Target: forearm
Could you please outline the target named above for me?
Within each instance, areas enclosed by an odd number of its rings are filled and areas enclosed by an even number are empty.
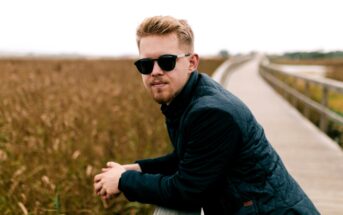
[[[124,170],[132,170],[140,172],[142,172],[142,170],[139,164],[137,163],[133,163],[135,164],[126,164],[122,166],[126,169]]]
[[[129,201],[137,201],[143,203],[152,204],[175,209],[188,211],[186,210],[192,210],[200,209],[200,205],[195,195],[191,197],[181,195],[180,188],[175,186],[173,176],[164,176],[160,174],[151,174],[141,173],[134,171],[126,171],[122,176],[119,183],[119,188],[123,193]]]
[[[145,173],[157,174],[170,175],[174,174],[176,172],[178,165],[179,162],[175,152],[174,152],[167,155],[160,157],[157,158],[140,160],[136,161],[136,162],[140,167],[142,172]]]

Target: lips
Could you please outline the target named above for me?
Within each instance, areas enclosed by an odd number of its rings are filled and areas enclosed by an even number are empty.
[[[151,84],[151,87],[162,87],[168,84],[167,82],[163,81],[155,81],[151,82],[150,86]]]

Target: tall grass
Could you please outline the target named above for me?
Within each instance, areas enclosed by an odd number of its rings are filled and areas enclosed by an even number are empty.
[[[104,166],[107,161],[112,160],[122,163],[130,163],[134,160],[161,155],[170,150],[169,140],[165,130],[164,119],[159,109],[146,92],[141,82],[141,78],[132,65],[133,59],[100,59],[96,60],[68,59],[0,59],[0,214],[147,214],[152,211],[152,206],[127,202],[123,196],[109,202],[104,202],[93,193],[93,177]],[[209,73],[224,60],[222,59],[202,61],[212,66]]]

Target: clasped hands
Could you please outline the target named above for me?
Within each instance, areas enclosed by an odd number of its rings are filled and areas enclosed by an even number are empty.
[[[120,194],[119,185],[119,181],[121,176],[126,170],[130,170],[141,171],[140,165],[136,164],[132,164],[120,165],[119,163],[111,162],[107,162],[107,167],[103,168],[102,167],[102,172],[98,174],[94,177],[94,189],[97,195],[102,197],[104,199],[109,199]]]

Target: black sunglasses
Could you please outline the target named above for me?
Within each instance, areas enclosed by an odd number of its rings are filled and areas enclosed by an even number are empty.
[[[159,56],[157,59],[147,58],[140,59],[138,60],[134,63],[141,74],[145,74],[146,75],[151,73],[153,69],[154,65],[154,61],[157,61],[158,64],[161,69],[166,72],[171,71],[175,68],[176,63],[176,59],[179,58],[183,57],[187,57],[191,55],[190,53],[186,54],[182,54],[178,55],[167,54]]]

